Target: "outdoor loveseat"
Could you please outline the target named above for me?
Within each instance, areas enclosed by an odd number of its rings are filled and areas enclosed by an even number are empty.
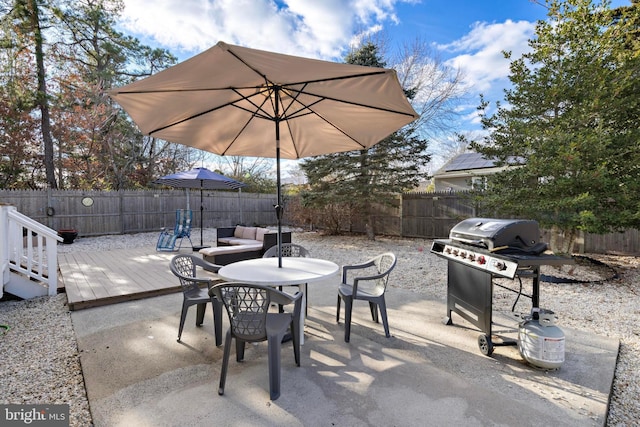
[[[234,227],[225,227],[217,228],[217,247],[204,248],[199,251],[205,261],[219,265],[224,265],[243,260],[259,258],[271,247],[277,245],[277,231],[259,227],[248,227],[239,225]],[[282,239],[283,243],[291,243],[291,232],[282,232]]]

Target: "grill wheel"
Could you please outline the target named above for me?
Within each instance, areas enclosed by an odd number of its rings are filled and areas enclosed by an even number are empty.
[[[479,335],[478,340],[478,345],[481,352],[483,354],[486,356],[490,356],[493,353],[494,347],[490,337],[486,335]]]

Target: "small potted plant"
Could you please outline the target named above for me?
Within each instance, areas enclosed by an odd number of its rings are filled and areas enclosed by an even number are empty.
[[[63,242],[61,243],[68,244],[72,244],[77,236],[78,236],[78,231],[74,229],[62,229],[58,230],[58,235],[63,238]]]

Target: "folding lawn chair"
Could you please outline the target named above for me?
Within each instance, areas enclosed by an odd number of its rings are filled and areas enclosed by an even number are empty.
[[[176,221],[175,226],[172,232],[168,231],[166,227],[162,229],[157,242],[156,251],[176,251],[180,249],[183,238],[187,238],[193,247],[192,242],[190,238],[193,213],[191,210],[180,209],[176,211]],[[177,248],[175,247],[177,239],[181,239]]]

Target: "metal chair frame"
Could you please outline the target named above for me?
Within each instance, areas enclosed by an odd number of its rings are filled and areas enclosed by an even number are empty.
[[[181,209],[176,210],[176,222],[172,232],[168,231],[166,227],[162,228],[157,242],[156,249],[158,251],[170,251],[168,252],[178,251],[181,247],[184,238],[187,238],[193,248],[193,244],[190,237],[193,217],[193,213],[191,210]],[[177,239],[180,239],[177,250],[175,246]]]

